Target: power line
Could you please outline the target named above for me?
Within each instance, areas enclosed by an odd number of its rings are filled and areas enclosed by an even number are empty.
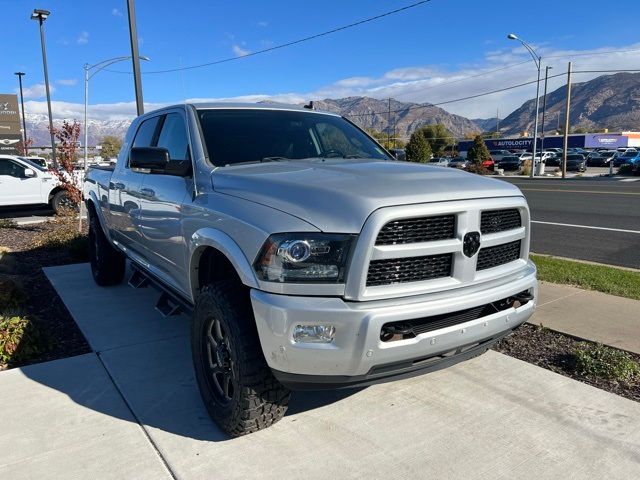
[[[617,53],[640,52],[640,49],[627,49],[625,50],[614,50],[598,52],[590,52],[570,54],[556,55],[546,56],[542,56],[543,59],[554,58],[567,58],[579,56],[588,56],[608,54]]]
[[[190,66],[172,68],[168,69],[143,72],[146,74],[158,74],[189,70],[211,66],[238,60],[270,52],[276,50],[292,46],[349,29],[387,17],[422,5],[430,2],[430,0],[422,0],[390,11],[345,25],[326,31],[299,39],[242,55]],[[107,70],[114,73],[131,73],[126,71]]]
[[[395,110],[394,109],[391,113],[397,113],[415,109],[426,108],[448,104],[494,94],[522,87],[528,85],[534,84],[539,80],[533,80],[515,85],[514,85],[491,91],[459,98],[436,103],[431,103],[424,105],[410,105],[409,107]],[[585,70],[575,71],[571,73],[602,73],[625,72],[640,72],[640,69],[622,69],[618,70]],[[359,114],[345,115],[349,117],[360,117],[378,115],[384,115],[389,113],[388,111],[384,112],[370,112]],[[548,77],[548,79],[566,75],[566,73],[559,73]],[[544,81],[542,78],[540,82]]]

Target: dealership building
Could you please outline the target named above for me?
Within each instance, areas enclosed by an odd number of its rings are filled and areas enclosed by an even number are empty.
[[[572,134],[568,135],[568,148],[599,148],[616,149],[622,147],[640,147],[640,132],[621,132],[619,133]],[[518,138],[499,138],[485,139],[485,143],[490,150],[506,150],[519,149],[533,151],[533,138],[529,137],[520,137]],[[563,148],[564,137],[560,134],[537,139],[537,150],[543,148]],[[472,145],[473,141],[460,141],[457,149],[461,152],[466,152]]]

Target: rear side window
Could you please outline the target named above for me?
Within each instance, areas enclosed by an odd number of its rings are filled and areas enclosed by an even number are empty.
[[[166,115],[157,143],[158,147],[166,148],[169,152],[171,160],[182,161],[189,159],[188,148],[188,140],[185,122],[179,114],[175,113],[171,113]]]
[[[25,168],[18,164],[8,159],[0,159],[0,175],[10,176],[18,178],[23,178],[24,176]]]
[[[153,146],[153,144],[158,122],[161,117],[160,116],[156,116],[143,121],[138,129],[132,147],[148,147]]]

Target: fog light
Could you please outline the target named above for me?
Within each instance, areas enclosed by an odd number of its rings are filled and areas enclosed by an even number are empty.
[[[335,327],[330,325],[296,325],[293,332],[293,338],[296,343],[331,343],[335,336]]]

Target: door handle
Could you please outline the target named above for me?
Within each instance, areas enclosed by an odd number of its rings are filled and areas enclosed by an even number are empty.
[[[124,190],[125,188],[125,184],[121,182],[115,182],[117,183],[111,182],[110,183],[110,188],[117,190]]]
[[[151,189],[147,188],[141,188],[140,190],[140,194],[145,197],[154,197],[155,195],[155,191]]]

